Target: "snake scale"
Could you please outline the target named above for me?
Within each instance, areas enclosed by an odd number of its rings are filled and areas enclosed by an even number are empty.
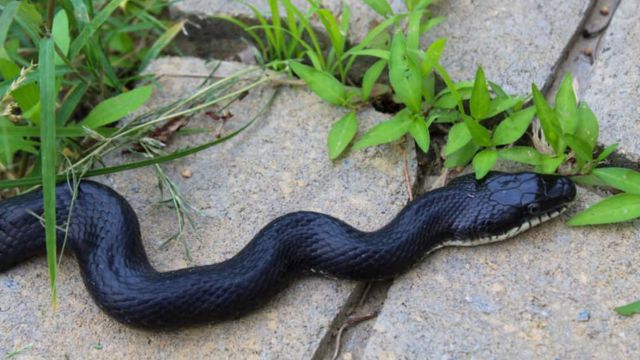
[[[338,219],[324,214],[304,211],[286,214],[271,221],[236,255],[220,263],[159,273],[150,264],[141,241],[139,222],[133,209],[123,197],[107,186],[89,181],[82,181],[79,186],[67,232],[67,247],[73,251],[80,267],[84,283],[98,305],[111,316],[123,323],[146,328],[166,328],[238,317],[264,304],[287,285],[292,277],[305,272],[318,272],[332,277],[365,281],[391,278],[405,271],[433,250],[445,246],[469,246],[502,240],[558,215],[575,196],[575,186],[567,177],[522,173],[512,174],[491,172],[483,180],[476,180],[473,175],[459,177],[446,186],[429,192],[408,203],[388,224],[373,232],[363,232]],[[43,214],[42,194],[40,190],[0,201],[0,273],[34,256],[44,253],[44,228],[35,214]],[[72,192],[67,184],[58,184],[57,189],[57,219],[66,219],[72,199]]]

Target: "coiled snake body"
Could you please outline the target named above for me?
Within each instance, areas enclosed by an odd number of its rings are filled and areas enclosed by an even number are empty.
[[[320,272],[333,277],[360,280],[373,280],[390,278],[404,271],[434,249],[449,245],[473,245],[501,240],[557,215],[575,195],[575,187],[568,178],[525,173],[513,174],[491,173],[481,181],[476,181],[473,175],[458,178],[445,187],[426,193],[405,206],[391,222],[377,231],[363,233],[338,219],[321,213],[295,212],[277,218],[264,227],[237,255],[221,263],[158,273],[150,264],[142,246],[139,225],[136,215],[127,201],[113,190],[100,184],[84,180],[80,185],[68,229],[67,245],[74,252],[87,288],[99,306],[110,315],[123,323],[150,328],[171,327],[236,317],[263,304],[286,285],[291,276],[306,271]],[[33,256],[44,252],[44,230],[39,220],[31,212],[42,215],[43,209],[41,191],[35,191],[0,202],[0,271],[6,270]],[[57,211],[59,219],[66,219],[72,195],[66,183],[57,186]]]

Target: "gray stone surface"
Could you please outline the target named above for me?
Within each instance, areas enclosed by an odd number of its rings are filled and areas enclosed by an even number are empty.
[[[585,98],[599,118],[601,126],[600,142],[604,145],[619,143],[619,151],[633,161],[640,161],[640,143],[638,139],[640,135],[640,64],[638,60],[640,56],[640,2],[631,0],[621,2],[603,39],[596,57],[596,62],[593,76],[586,92]]]
[[[596,201],[598,197],[585,191],[579,191],[578,200],[565,215],[506,242],[474,248],[446,248],[433,254],[414,270],[396,280],[390,289],[384,306],[373,327],[364,358],[369,359],[416,359],[420,358],[443,359],[610,359],[637,358],[640,353],[640,322],[635,318],[626,318],[615,314],[613,308],[638,299],[637,275],[640,271],[640,222],[589,228],[569,228],[563,221],[581,208]]]
[[[155,206],[160,197],[153,169],[143,169],[109,176],[101,179],[128,198],[140,218],[145,246],[152,262],[159,270],[166,270],[220,261],[233,255],[263,226],[274,217],[296,210],[315,210],[335,215],[363,229],[372,229],[388,221],[408,199],[402,173],[401,153],[398,145],[382,146],[351,155],[333,163],[328,160],[325,148],[327,131],[331,123],[342,114],[343,110],[325,104],[315,96],[300,88],[281,88],[270,110],[257,122],[234,140],[163,167],[176,182],[188,201],[203,212],[205,216],[195,217],[195,230],[188,229],[184,237],[194,261],[188,261],[179,240],[162,249],[158,245],[177,230],[172,209]],[[143,331],[124,326],[107,317],[93,302],[83,285],[75,261],[67,256],[60,267],[58,309],[54,313],[49,306],[48,280],[44,258],[35,259],[0,275],[0,355],[32,343],[32,348],[23,353],[24,358],[115,359],[212,359],[291,359],[310,358],[327,334],[334,319],[342,310],[355,287],[354,283],[309,277],[293,282],[290,287],[262,309],[239,320],[167,332]],[[234,115],[228,122],[228,129],[242,125],[258,112],[273,91],[269,86],[251,91],[247,98],[228,109]],[[200,59],[173,59],[158,60],[152,67],[154,72],[206,73],[206,68]],[[159,80],[164,87],[153,96],[156,102],[168,100],[193,88],[200,81],[164,77]],[[386,117],[369,109],[358,114],[364,128]],[[172,148],[200,143],[211,138],[206,133],[192,137],[179,137]],[[189,126],[215,128],[219,125],[204,115],[193,119]],[[186,168],[192,172],[191,178],[183,178],[178,174]]]
[[[437,1],[433,9],[434,14],[446,16],[447,20],[433,30],[427,38],[428,42],[440,37],[448,38],[447,46],[443,54],[443,64],[455,79],[464,80],[473,79],[477,66],[482,65],[488,79],[500,84],[508,91],[519,93],[530,93],[532,81],[541,87],[549,81],[572,37],[579,30],[579,26],[591,4],[591,0],[575,0],[550,2],[542,0],[528,0],[508,1],[504,0],[486,1],[462,0]]]

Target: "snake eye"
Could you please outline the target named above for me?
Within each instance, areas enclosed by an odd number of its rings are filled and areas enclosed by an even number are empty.
[[[529,213],[533,215],[538,213],[540,210],[540,205],[537,203],[533,203],[529,205],[528,204],[528,209]]]

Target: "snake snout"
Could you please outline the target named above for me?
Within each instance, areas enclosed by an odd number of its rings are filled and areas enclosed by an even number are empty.
[[[541,210],[546,212],[564,207],[570,202],[574,200],[576,193],[576,188],[573,182],[568,177],[562,176],[544,176],[542,180],[544,183],[545,193],[542,201],[541,202]]]

